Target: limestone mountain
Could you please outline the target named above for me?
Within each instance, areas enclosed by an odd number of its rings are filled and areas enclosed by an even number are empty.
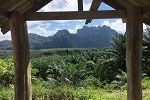
[[[41,49],[58,48],[95,48],[106,47],[111,46],[110,43],[112,37],[116,34],[118,34],[117,32],[109,27],[104,25],[105,26],[91,27],[83,26],[83,28],[77,30],[77,33],[73,34],[72,34],[67,30],[59,30],[52,36],[46,37],[31,33],[29,35],[29,43],[30,49],[35,50]],[[0,49],[3,50],[12,49],[11,41],[5,40],[0,42]]]

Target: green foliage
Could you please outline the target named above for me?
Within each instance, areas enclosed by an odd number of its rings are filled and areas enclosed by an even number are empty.
[[[14,89],[12,88],[2,88],[0,91],[0,100],[14,100]]]
[[[147,32],[144,33],[143,40],[143,53],[142,66],[143,64],[142,69],[145,74],[146,73],[150,78],[150,29],[148,28],[147,27]]]
[[[143,77],[142,84],[142,89],[150,89],[150,84],[149,86],[150,82],[150,78],[149,77],[145,77],[144,79]]]
[[[114,68],[115,69],[120,69],[124,71],[125,73],[126,71],[126,47],[125,42],[126,44],[125,38],[126,40],[125,35],[121,34],[116,34],[116,36],[112,38],[111,45],[112,43],[112,47],[111,49],[107,51],[108,57],[107,59],[106,57],[107,60],[103,62],[108,66],[110,66]]]
[[[43,50],[36,51],[32,51],[31,64],[32,80],[32,84],[33,100],[63,100],[61,99],[68,100],[117,100],[121,99],[126,100],[127,78],[126,74],[121,68],[115,67],[115,64],[117,59],[113,60],[117,56],[111,52],[110,48],[105,48],[103,49],[67,49],[69,53],[66,53],[66,49],[61,49],[59,52],[59,49]],[[5,100],[11,100],[12,97],[13,99],[13,92],[10,92],[10,96],[8,92],[4,87],[8,87],[8,90],[13,91],[14,70],[13,63],[13,58],[8,58],[10,59],[0,59],[0,99]],[[149,78],[147,77],[142,80],[142,86],[144,93],[144,97],[143,98],[149,99],[147,93],[149,93]],[[7,93],[9,97],[5,97]],[[113,59],[112,62],[111,63],[111,59]],[[105,59],[109,59],[108,61]],[[4,93],[1,92],[2,90]]]
[[[11,50],[0,50],[0,59],[7,59],[11,57],[12,57],[13,53],[13,51]]]
[[[3,86],[8,87],[12,84],[14,83],[14,68],[13,59],[11,58],[7,59],[4,60],[0,59],[0,84]]]
[[[102,87],[102,82],[99,81],[99,80],[92,76],[88,76],[90,77],[86,77],[83,81],[80,82],[79,86],[85,88],[91,87],[95,88],[99,87],[98,88]]]

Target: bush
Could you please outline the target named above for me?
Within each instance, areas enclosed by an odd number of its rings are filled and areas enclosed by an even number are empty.
[[[2,88],[0,91],[0,100],[14,100],[14,89],[13,88],[5,89],[7,88]]]
[[[100,87],[98,88],[102,87],[102,84],[99,80],[92,76],[90,76],[85,79],[86,80],[81,81],[79,86],[81,87],[88,88],[86,87],[91,87],[95,88]]]
[[[0,84],[3,86],[8,87],[12,84],[14,83],[14,69],[13,58],[8,58],[10,59],[6,59],[4,60],[0,59]]]

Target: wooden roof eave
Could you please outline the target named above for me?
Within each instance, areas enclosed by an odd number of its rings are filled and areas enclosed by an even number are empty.
[[[9,17],[9,12],[5,9],[1,7],[0,8],[0,15],[8,19]]]
[[[35,12],[42,8],[43,7],[47,4],[53,0],[38,0],[36,3],[35,1],[32,7],[31,7],[27,10],[24,12]],[[3,34],[5,34],[10,30],[9,26],[9,22],[7,21],[3,27],[1,27],[1,30]]]

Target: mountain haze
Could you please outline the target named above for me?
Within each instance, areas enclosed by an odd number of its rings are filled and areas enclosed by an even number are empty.
[[[78,29],[76,34],[72,34],[67,30],[59,30],[52,36],[46,37],[42,36],[32,33],[29,34],[29,41],[30,49],[35,50],[41,49],[58,48],[95,48],[106,47],[110,46],[110,42],[112,37],[116,34],[117,34],[117,32],[109,27],[104,25],[105,26],[91,27],[84,26],[82,27],[84,28]],[[12,49],[12,46],[11,41],[5,40],[0,42],[0,48],[1,50],[5,50]]]

